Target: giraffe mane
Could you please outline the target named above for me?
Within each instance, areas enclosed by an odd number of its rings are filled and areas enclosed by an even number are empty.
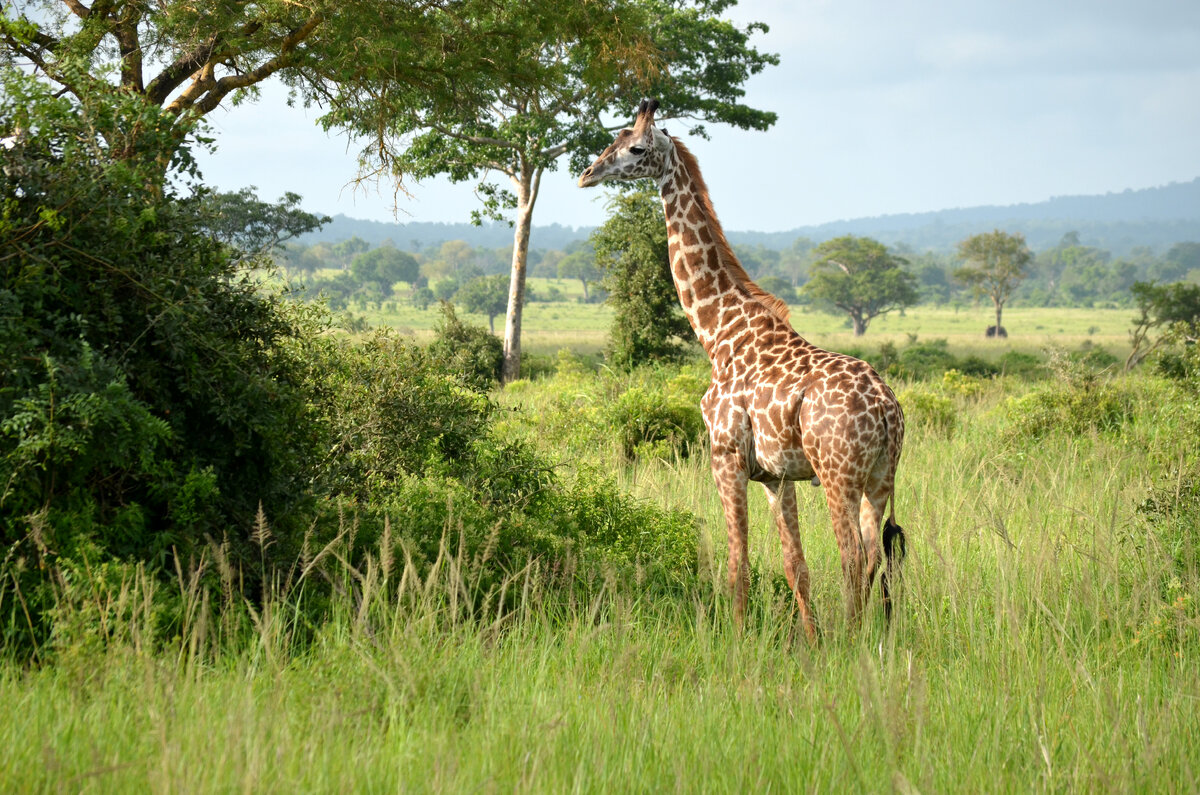
[[[710,230],[713,234],[720,262],[734,278],[749,294],[783,322],[789,323],[790,310],[783,300],[758,286],[749,276],[733,251],[724,233],[711,201],[707,186],[702,177],[697,159],[678,138],[671,136],[676,151],[685,169],[689,174],[697,191],[701,208],[708,217]]]

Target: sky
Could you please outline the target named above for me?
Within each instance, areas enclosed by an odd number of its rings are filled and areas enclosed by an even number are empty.
[[[1157,186],[1200,176],[1200,2],[1189,0],[952,2],[948,0],[745,0],[726,14],[739,23],[764,21],[771,29],[752,40],[761,50],[778,53],[782,62],[748,81],[744,102],[779,114],[778,124],[765,133],[709,125],[711,140],[686,139],[697,157],[724,227],[740,231],[779,231],[845,219],[983,205],[1004,205]],[[461,222],[479,205],[471,185],[435,180],[407,185],[412,195],[395,201],[391,185],[354,189],[358,143],[324,133],[314,122],[320,111],[286,107],[286,91],[269,84],[256,104],[215,110],[209,117],[218,151],[200,160],[207,181],[226,191],[254,185],[262,199],[276,199],[288,190],[301,194],[306,210],[383,221]],[[546,174],[534,215],[534,225],[596,226],[604,221],[604,191],[578,189],[564,159],[559,171]]]

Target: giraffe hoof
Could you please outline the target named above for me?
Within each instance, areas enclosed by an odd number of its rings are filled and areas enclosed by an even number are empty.
[[[811,480],[811,485],[814,487],[820,487],[821,483],[818,477],[814,476]]]

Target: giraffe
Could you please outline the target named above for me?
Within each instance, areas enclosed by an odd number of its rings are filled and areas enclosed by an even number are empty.
[[[696,160],[680,140],[653,126],[657,100],[642,100],[633,126],[620,131],[611,145],[578,178],[580,188],[615,180],[655,179],[661,192],[668,231],[670,267],[681,305],[712,365],[711,384],[700,404],[711,442],[711,469],[724,510],[728,541],[728,577],[737,625],[743,624],[749,586],[747,492],[750,480],[762,483],[781,539],[785,571],[805,633],[814,640],[819,630],[810,595],[810,576],[799,533],[794,481],[809,481],[823,488],[841,558],[848,624],[857,625],[883,557],[888,567],[881,577],[881,596],[888,618],[891,613],[889,578],[895,584],[906,541],[894,517],[894,480],[905,432],[902,410],[892,391],[868,363],[814,346],[792,329],[786,304],[752,282],[731,249],[715,213]],[[881,521],[889,503],[891,509],[881,529]]]

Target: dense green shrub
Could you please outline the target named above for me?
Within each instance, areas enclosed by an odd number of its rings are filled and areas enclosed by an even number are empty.
[[[1053,383],[1044,385],[1022,396],[1009,398],[1006,403],[1006,412],[1009,423],[1005,433],[1010,440],[1036,440],[1055,433],[1075,435],[1098,431],[1103,432],[1116,430],[1133,418],[1133,397],[1127,390],[1093,375],[1082,376],[1077,375],[1061,377]]]
[[[305,510],[319,448],[319,427],[310,421],[311,404],[300,384],[303,368],[291,343],[315,331],[310,314],[293,311],[280,296],[263,291],[238,265],[241,253],[205,232],[213,223],[204,190],[183,194],[158,164],[114,158],[96,134],[92,111],[53,97],[9,74],[0,99],[0,128],[25,130],[0,169],[0,472],[0,538],[23,554],[37,554],[27,542],[31,515],[45,522],[44,553],[60,554],[85,537],[106,553],[163,563],[173,550],[185,555],[210,536],[229,535],[239,556],[260,504],[282,524]],[[177,154],[177,166],[187,167],[187,148]]]
[[[669,509],[622,494],[611,479],[599,480],[581,477],[572,489],[564,494],[559,507],[561,519],[569,523],[570,530],[586,549],[596,550],[618,562],[642,564],[678,579],[695,573],[699,543],[699,526],[696,517],[689,512]]]
[[[618,438],[624,458],[687,456],[694,445],[704,436],[704,423],[697,403],[670,392],[633,386],[617,398],[603,413],[603,421]]]
[[[905,415],[906,425],[912,428],[923,429],[947,436],[954,430],[957,420],[957,411],[952,400],[940,391],[923,384],[916,384],[900,391],[897,396]]]
[[[435,327],[435,337],[429,348],[431,355],[448,369],[461,374],[467,382],[479,388],[486,388],[498,383],[503,359],[503,342],[485,328],[464,322],[457,317],[453,304],[444,301],[441,307],[442,317]]]

